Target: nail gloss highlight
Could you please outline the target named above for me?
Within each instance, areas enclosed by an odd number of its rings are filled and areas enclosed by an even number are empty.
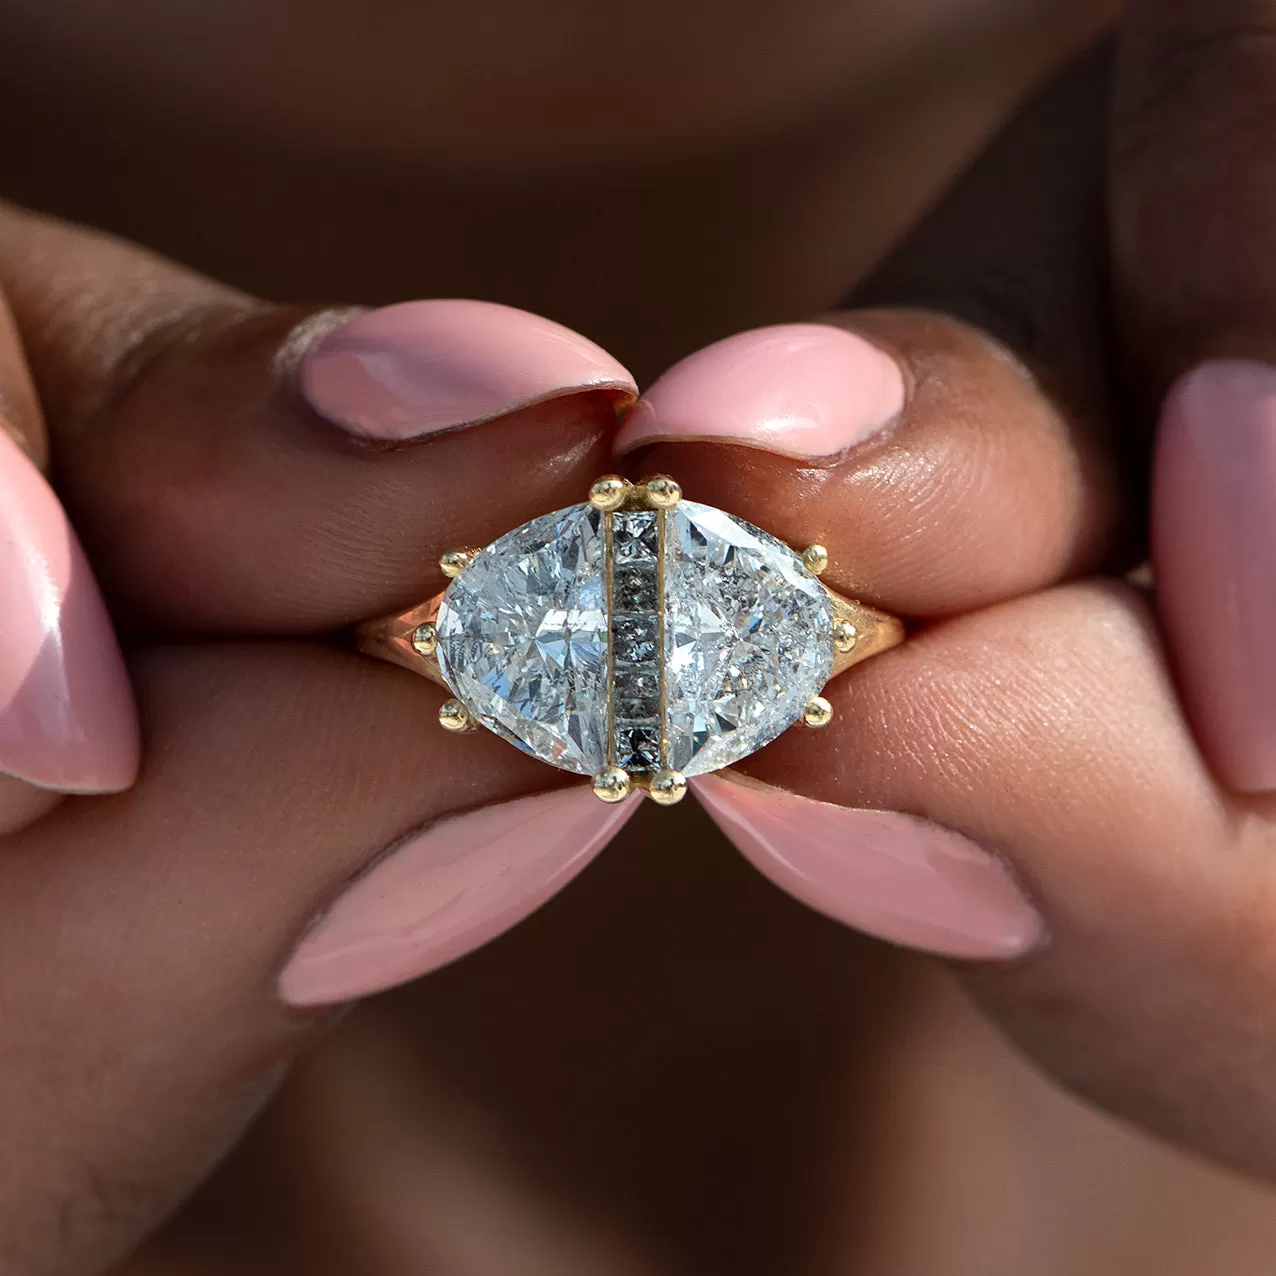
[[[295,1005],[326,1004],[369,995],[427,973],[478,948],[528,916],[578,874],[637,810],[639,796],[611,806],[598,800],[587,783],[574,785],[441,819],[394,847],[351,885],[305,935],[280,976],[279,991],[283,1001]]]
[[[303,395],[317,413],[362,439],[403,442],[492,419],[556,398],[583,392],[607,393],[621,410],[634,400],[638,390],[629,372],[604,350],[570,329],[539,316],[507,306],[473,300],[425,300],[399,304],[363,313],[317,339],[302,357],[298,375]]]
[[[835,455],[882,433],[901,413],[907,396],[902,367],[892,356],[857,334],[828,324],[789,324],[740,333],[702,349],[670,368],[641,398],[625,420],[617,436],[616,449],[620,453],[661,441],[717,441],[756,448],[799,459],[818,459]]]
[[[793,896],[834,919],[888,941],[955,958],[1004,960],[1023,955],[1042,942],[1043,929],[1040,917],[999,860],[962,835],[919,818],[898,813],[846,808],[787,792],[734,773],[722,772],[693,778],[692,790],[733,844],[760,871]]]
[[[90,566],[55,494],[30,459],[0,426],[0,596],[5,601],[0,626],[0,770],[43,788],[74,793],[98,793],[122,790],[134,783],[139,763],[138,725],[130,685],[113,629]]]
[[[1276,367],[1243,359],[1207,362],[1183,377],[1168,394],[1162,413],[1153,472],[1152,552],[1157,604],[1177,674],[1181,696],[1202,748],[1218,775],[1233,788],[1255,792],[1276,790],[1276,517]]]

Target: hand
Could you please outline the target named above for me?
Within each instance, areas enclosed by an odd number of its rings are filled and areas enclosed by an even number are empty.
[[[127,795],[59,803],[15,783],[4,856],[0,1107],[18,1114],[0,1165],[6,1258],[21,1270],[99,1270],[158,1220],[238,1135],[314,1024],[282,1010],[273,983],[299,933],[353,872],[438,816],[536,792],[555,780],[496,741],[468,740],[465,763],[433,727],[436,690],[332,648],[320,634],[437,589],[429,564],[456,538],[480,540],[577,495],[607,464],[610,403],[593,392],[388,451],[356,446],[289,397],[296,353],[337,323],[269,309],[100,240],[15,217],[0,235],[0,267],[49,420],[57,483],[126,632],[147,741],[145,773]],[[1134,562],[1121,528],[1131,508],[1108,431],[1096,264],[1084,187],[1057,153],[1025,183],[1016,144],[1062,125],[1045,103],[867,291],[989,321],[981,325],[905,314],[856,315],[845,322],[897,356],[913,379],[900,417],[876,437],[852,398],[827,410],[860,445],[838,461],[770,459],[758,448],[683,441],[633,459],[673,469],[688,487],[800,541],[819,531],[834,553],[832,584],[931,623],[911,643],[835,687],[840,726],[783,741],[748,769],[759,780],[830,801],[913,813],[948,826],[930,846],[994,866],[1003,855],[1044,919],[1046,943],[1004,968],[974,967],[967,978],[1049,1067],[1116,1105],[1237,1160],[1199,1129],[1230,1114],[1245,1078],[1226,1071],[1208,1109],[1173,1101],[1193,1058],[1161,1058],[1165,1039],[1234,1041],[1239,1020],[1219,1025],[1210,972],[1229,961],[1258,979],[1262,963],[1233,932],[1221,961],[1211,923],[1230,903],[1258,912],[1238,869],[1220,886],[1215,858],[1229,833],[1220,796],[1186,736],[1138,596],[1118,586],[1059,583]],[[661,389],[621,441],[630,448],[698,382],[694,363]],[[984,243],[984,218],[1014,177],[1023,239]],[[963,925],[960,890],[941,896],[950,935],[984,944],[997,927]],[[1201,1017],[1189,1026],[1158,993],[1185,978]],[[810,874],[810,898],[832,912],[847,908],[838,882]],[[1178,874],[1168,881],[1155,837],[1172,814]],[[1093,146],[1068,109],[1058,139]],[[735,834],[763,862],[766,838],[740,829]],[[990,803],[990,779],[1024,786]],[[1029,373],[1008,350],[1031,345]],[[418,971],[440,956],[417,948]]]
[[[567,780],[485,734],[459,755],[436,725],[440,689],[332,643],[328,634],[439,589],[438,556],[457,539],[481,542],[537,513],[575,500],[606,467],[616,405],[635,393],[625,371],[590,342],[527,314],[474,303],[428,303],[360,316],[269,307],[102,236],[0,208],[0,279],[13,321],[0,330],[0,402],[12,436],[0,435],[0,567],[6,574],[0,764],[12,777],[0,781],[0,1112],[0,1271],[101,1271],[166,1214],[238,1136],[287,1066],[331,1016],[293,1012],[276,995],[276,975],[313,914],[363,863],[438,815],[545,789]],[[60,506],[35,469],[45,456],[127,643],[144,745],[140,774],[132,699],[94,583]],[[605,833],[618,816],[585,792],[566,796],[576,823]],[[380,384],[360,382],[359,350],[383,372]]]
[[[1276,1175],[1276,1114],[1267,1080],[1276,1039],[1266,1008],[1276,994],[1272,902],[1276,849],[1276,675],[1270,658],[1276,555],[1276,374],[1268,365],[1276,340],[1276,279],[1267,245],[1276,208],[1264,139],[1276,85],[1271,6],[1148,1],[1127,11],[1113,129],[1112,214],[1121,400],[1105,392],[1107,359],[1095,340],[1109,315],[1058,303],[1060,275],[1025,257],[1016,229],[1046,245],[1062,230],[1050,183],[1009,221],[985,195],[1000,173],[1024,172],[1050,132],[1051,101],[1036,108],[1034,151],[1016,149],[1028,115],[868,293],[942,304],[983,296],[1018,358],[963,325],[910,313],[848,312],[835,322],[860,334],[858,395],[823,396],[828,378],[764,373],[765,346],[747,337],[691,357],[650,390],[619,436],[640,469],[675,472],[688,488],[790,538],[820,539],[832,552],[831,585],[927,623],[908,644],[831,686],[835,721],[822,733],[791,733],[741,768],[770,791],[715,776],[700,781],[701,798],[757,866],[817,907],[874,932],[959,957],[1017,957],[960,968],[980,1004],[1039,1064],[1079,1093],[1207,1155],[1262,1176]],[[1138,561],[1140,511],[1151,472],[1156,601],[1113,576]],[[1152,409],[1166,395],[1154,469],[1141,461],[1138,406]],[[1037,938],[992,867],[1002,859],[1041,915]],[[774,407],[808,395],[820,431],[794,431]],[[889,371],[878,347],[904,366],[897,417],[883,410]],[[856,807],[909,813],[928,822],[867,815]],[[749,359],[738,399],[725,377]],[[852,345],[827,337],[825,362]]]

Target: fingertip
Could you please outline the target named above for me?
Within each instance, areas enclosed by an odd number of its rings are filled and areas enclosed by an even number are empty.
[[[397,844],[354,881],[303,938],[278,978],[278,996],[294,1007],[328,1004],[369,995],[428,973],[480,947],[524,919],[583,870],[638,808],[637,794],[616,805],[600,802],[587,784],[578,783],[440,819]]]
[[[42,788],[65,793],[107,793],[129,788],[136,778],[140,757],[139,729],[130,684],[114,630],[88,561],[57,498],[27,456],[6,436],[0,436],[0,591],[6,599],[6,621],[0,643],[0,770]]]
[[[1233,359],[1203,363],[1180,378],[1167,397],[1162,414],[1153,477],[1152,548],[1157,604],[1178,676],[1179,687],[1199,741],[1221,779],[1239,792],[1264,792],[1276,789],[1276,677],[1270,655],[1276,636],[1276,608],[1271,582],[1276,578],[1276,367],[1256,361]]]
[[[406,302],[370,311],[338,314],[336,323],[307,321],[310,338],[298,361],[297,376],[303,396],[318,414],[357,437],[373,441],[405,442],[487,421],[572,394],[597,393],[612,399],[618,413],[627,409],[638,393],[632,375],[610,354],[583,336],[544,317],[507,306],[475,300],[437,299]]]
[[[796,898],[828,916],[887,941],[963,960],[1012,960],[1033,951],[1044,941],[1044,922],[1001,860],[959,833],[915,816],[890,811],[854,809],[809,798],[729,772],[694,778],[693,791],[728,838],[756,868]]]
[[[817,460],[832,457],[885,432],[904,409],[907,383],[900,363],[883,349],[853,331],[831,325],[810,323],[779,325],[736,334],[689,355],[660,377],[635,405],[618,432],[615,449],[619,455],[656,442],[715,441],[749,447],[796,459]]]

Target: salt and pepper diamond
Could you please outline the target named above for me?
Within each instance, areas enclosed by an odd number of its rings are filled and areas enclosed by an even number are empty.
[[[651,773],[662,766],[663,755],[660,686],[660,627],[659,512],[646,510],[608,514],[611,525],[611,607],[613,764],[632,774]]]
[[[836,649],[833,599],[816,578],[815,546],[805,559],[768,533],[714,507],[683,500],[676,484],[664,478],[638,486],[607,478],[595,486],[590,502],[535,519],[455,565],[456,575],[439,604],[437,622],[413,636],[421,655],[436,641],[439,670],[463,712],[547,763],[593,777],[595,793],[613,802],[638,785],[663,804],[675,802],[685,793],[687,776],[719,769],[749,755],[798,720],[821,724],[808,710],[830,674]]]

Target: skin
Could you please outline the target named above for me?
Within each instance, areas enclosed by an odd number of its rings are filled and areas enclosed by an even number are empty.
[[[430,725],[440,692],[324,642],[331,629],[437,588],[422,563],[571,498],[607,467],[608,413],[587,397],[372,458],[307,427],[272,380],[276,351],[305,312],[274,308],[83,231],[0,212],[0,278],[26,357],[7,344],[6,403],[25,442],[51,469],[129,642],[148,746],[143,779],[126,795],[61,802],[6,782],[0,1107],[8,1116],[0,1178],[5,1262],[26,1272],[99,1272],[150,1235],[242,1136],[292,1058],[324,1038],[229,1169],[126,1270],[138,1272],[403,1270],[424,1260],[447,1272],[705,1272],[834,1271],[1129,1271],[1260,1271],[1274,1228],[1266,1196],[1093,1117],[1020,1065],[925,962],[889,953],[785,903],[712,842],[694,808],[650,813],[570,892],[492,949],[335,1022],[284,1012],[271,993],[272,974],[318,902],[378,850],[434,815],[540,788],[546,773],[490,739],[462,762]],[[986,1014],[1047,1073],[1124,1118],[1264,1180],[1276,1172],[1276,1117],[1269,1095],[1272,800],[1228,794],[1208,772],[1185,725],[1145,598],[1115,578],[1140,558],[1144,473],[1138,426],[1111,410],[1113,369],[1135,404],[1153,405],[1171,377],[1207,353],[1267,355],[1266,174],[1251,160],[1271,53],[1237,30],[1245,5],[1131,5],[1117,93],[1113,232],[1118,342],[1099,341],[1112,310],[1101,286],[1105,67],[1084,68],[1038,105],[860,289],[844,322],[889,344],[914,371],[915,394],[892,439],[816,467],[707,443],[660,446],[631,459],[798,539],[818,523],[836,564],[829,582],[928,623],[914,641],[834,687],[838,716],[825,733],[787,737],[748,764],[757,777],[832,801],[914,811],[961,830],[1012,859],[1046,916],[1051,945],[1014,966],[957,971]],[[924,144],[916,187],[893,193],[889,215],[776,258],[780,285],[712,287],[767,238],[751,225],[690,283],[709,298],[655,338],[643,335],[668,299],[669,266],[619,305],[608,288],[536,276],[522,231],[491,261],[419,269],[424,292],[512,290],[652,366],[725,329],[822,310],[944,176]],[[375,299],[394,263],[302,266],[307,238],[353,214],[335,197],[273,276],[230,208],[223,257],[240,283],[313,295],[333,283]],[[778,72],[751,101],[715,105],[687,145],[745,144],[757,116],[813,121],[830,99]],[[875,143],[851,148],[856,179],[942,115],[949,81]],[[214,443],[222,463],[197,492],[218,538],[192,535],[190,477]],[[327,539],[317,517],[337,491],[363,536],[356,547]],[[126,195],[100,221],[156,228],[173,209]],[[1075,1168],[1052,1177],[1011,1135],[1026,1124]],[[16,164],[15,194],[58,190],[32,145]],[[144,373],[118,384],[119,341],[149,331]],[[967,147],[1009,103],[984,100],[947,143]],[[1012,39],[1011,82],[1037,77],[1050,58]],[[1114,1217],[1087,1187],[1104,1167],[1132,1207]],[[944,1217],[970,1185],[972,1140],[981,1140],[986,1188]],[[55,38],[33,7],[6,16],[31,40]],[[283,124],[313,142],[332,124],[294,110]],[[562,145],[545,163],[573,166],[552,114],[536,137]],[[473,151],[489,182],[504,162],[497,143]],[[358,111],[336,148],[363,152]],[[373,772],[360,763],[386,737],[397,746]],[[798,162],[800,192],[824,171],[813,157]],[[644,149],[620,128],[618,152],[636,164]],[[932,1235],[909,1225],[934,1205],[941,1220]]]

